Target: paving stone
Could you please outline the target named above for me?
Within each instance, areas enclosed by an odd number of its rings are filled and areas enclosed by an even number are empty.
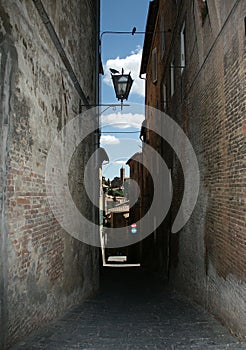
[[[181,350],[185,349],[198,350],[225,350],[246,349],[246,343],[240,343],[238,339],[234,337],[216,320],[200,307],[162,285],[151,275],[140,269],[134,269],[128,270],[114,269],[105,271],[102,275],[102,291],[98,296],[68,311],[63,318],[56,320],[12,348],[14,350],[71,350],[76,349],[87,350],[125,350],[150,349]]]

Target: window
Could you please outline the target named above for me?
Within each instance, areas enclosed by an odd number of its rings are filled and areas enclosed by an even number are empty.
[[[167,109],[167,87],[166,80],[164,80],[163,85],[163,107],[164,113]]]
[[[181,30],[180,47],[181,56],[179,57],[181,58],[180,63],[181,69],[181,73],[182,75],[185,65],[185,23],[184,23]]]
[[[173,57],[171,64],[171,68],[170,66],[171,70],[171,73],[170,71],[171,77],[171,96],[173,96],[174,92],[174,68],[175,70],[174,63],[174,58]]]
[[[152,81],[153,83],[157,82],[157,50],[155,47],[152,51]]]
[[[165,29],[164,20],[164,16],[162,16],[161,19],[161,58],[165,57],[164,56],[165,48]]]

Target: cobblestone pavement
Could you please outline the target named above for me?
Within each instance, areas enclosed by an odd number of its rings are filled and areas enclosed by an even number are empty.
[[[217,321],[207,313],[178,294],[171,292],[166,288],[160,286],[155,279],[142,270],[122,269],[105,270],[101,293],[96,297],[72,309],[62,318],[51,323],[14,347],[13,350],[29,350],[42,349],[57,350],[78,349],[113,350],[164,349],[173,350],[190,349],[219,350],[246,349],[246,344],[240,342],[235,338]]]

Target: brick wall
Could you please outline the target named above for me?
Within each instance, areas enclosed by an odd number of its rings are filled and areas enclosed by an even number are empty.
[[[175,10],[174,4],[170,2],[166,3],[160,1],[157,7],[158,11],[151,7],[149,12],[151,16],[146,26],[146,32],[154,32],[148,50],[143,52],[148,55],[146,68],[142,67],[145,71],[142,73],[146,73],[146,105],[164,111],[163,88],[163,72],[164,68],[163,61],[165,58],[162,54],[162,36],[160,32],[164,29],[165,33],[165,47],[167,48],[171,41],[171,32],[168,30],[172,28],[173,17],[166,17],[163,25],[161,13],[165,10],[169,13]],[[142,243],[143,248],[142,265],[160,274],[161,278],[168,279],[170,227],[170,212],[161,225],[150,235]],[[145,142],[156,150],[165,160],[169,168],[171,168],[172,155],[168,144],[158,135],[152,131],[155,127],[154,110],[148,109],[146,115],[146,125],[147,129]],[[152,202],[153,196],[153,182],[149,173],[146,169],[143,169],[143,192],[141,205],[146,213]],[[153,81],[152,53],[156,49],[157,57],[157,80]],[[146,160],[154,174],[157,170],[157,159]],[[162,176],[159,176],[157,186],[163,186]],[[145,37],[145,46],[148,46],[149,36]],[[155,219],[150,217],[150,227],[152,227]],[[145,145],[143,142],[143,157],[145,157]],[[161,130],[165,125],[160,125],[157,129]]]
[[[64,125],[79,113],[79,97],[63,64],[32,1],[25,2],[3,1],[0,8],[1,92],[2,99],[1,108],[1,233],[0,241],[1,249],[0,269],[1,287],[0,293],[1,301],[1,347],[12,344],[38,326],[62,313],[65,309],[87,297],[98,288],[98,250],[74,239],[62,229],[51,211],[46,197],[45,178],[45,167],[47,155],[52,142]],[[84,92],[91,103],[96,103],[96,49],[95,44],[96,33],[95,2],[87,1],[81,2],[74,0],[68,3],[64,1],[57,2],[43,1],[44,6],[51,20]],[[71,191],[79,208],[86,211],[91,219],[93,210],[80,185],[81,169],[94,149],[95,143],[93,138],[89,137],[72,162],[69,170],[70,174]]]
[[[200,192],[197,204],[191,219],[179,234],[179,262],[177,268],[172,270],[175,284],[202,303],[225,323],[234,332],[245,337],[245,303],[244,299],[246,270],[245,261],[245,204],[244,197],[245,179],[243,167],[245,137],[243,126],[245,122],[245,109],[243,89],[243,61],[246,55],[243,51],[244,43],[244,19],[242,15],[243,1],[224,2],[219,4],[214,1],[208,1],[208,13],[203,24],[199,20],[199,4],[194,4],[194,12],[197,19],[193,20],[189,8],[184,6],[183,11],[187,10],[186,20],[187,26],[187,67],[185,79],[185,98],[184,103],[180,102],[180,91],[178,83],[174,102],[178,108],[175,116],[186,131],[196,152],[199,163],[201,178]],[[197,38],[193,37],[197,32]],[[199,45],[195,44],[199,39]]]
[[[147,103],[155,107],[156,100],[161,100],[162,82],[167,80],[167,113],[175,119],[187,134],[195,150],[199,164],[201,179],[199,197],[194,211],[189,221],[179,233],[170,236],[169,253],[170,277],[174,286],[182,290],[203,305],[225,323],[231,331],[245,338],[246,321],[245,316],[245,279],[246,275],[245,224],[245,79],[244,75],[245,59],[245,12],[243,1],[219,1],[207,0],[208,11],[206,16],[202,15],[202,3],[198,0],[180,1],[177,6],[174,1],[162,0],[160,4],[156,24],[164,16],[166,24],[172,28],[171,39],[166,35],[165,56],[158,58],[159,71],[158,80],[154,85],[151,81],[151,59],[147,68]],[[183,176],[178,159],[174,155],[171,163],[174,189],[172,210],[170,214],[173,220],[179,208],[183,193]],[[171,97],[171,62],[173,58],[175,67],[180,65],[180,33],[184,20],[186,25],[185,35],[186,47],[186,66],[181,77],[181,68],[175,68],[174,93]],[[156,31],[152,44],[161,50],[161,44]],[[170,148],[167,153],[162,145],[163,153],[170,160]]]

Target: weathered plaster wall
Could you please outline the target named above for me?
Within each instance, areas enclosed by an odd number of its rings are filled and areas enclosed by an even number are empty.
[[[0,244],[1,252],[0,265],[1,345],[12,344],[45,321],[54,318],[67,308],[93,293],[98,288],[98,251],[74,239],[63,231],[51,212],[46,196],[45,181],[45,167],[47,154],[53,140],[65,124],[79,113],[79,97],[63,64],[32,1],[1,1],[0,10],[1,106],[1,128],[1,229]],[[90,102],[95,104],[96,92],[96,16],[95,1],[44,1],[43,4],[51,20],[84,92]],[[79,167],[83,165],[95,148],[95,140],[91,137],[84,144],[70,168],[70,182],[73,186],[73,195],[80,208],[85,208],[91,218],[93,209],[85,195],[81,204],[80,175]]]

